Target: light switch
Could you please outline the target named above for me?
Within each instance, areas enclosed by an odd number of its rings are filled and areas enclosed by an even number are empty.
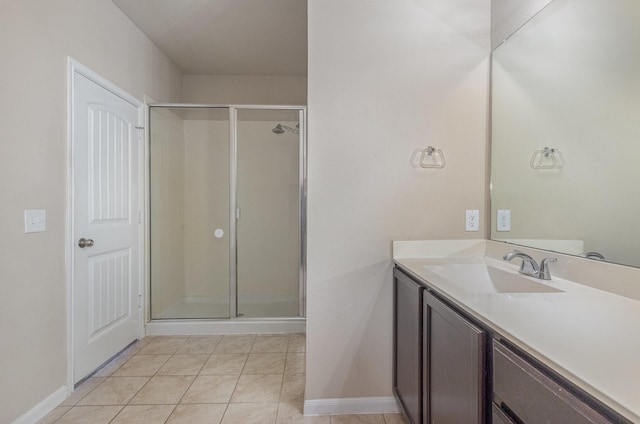
[[[37,210],[24,210],[24,232],[27,233],[43,232],[46,231],[46,209],[39,209]]]

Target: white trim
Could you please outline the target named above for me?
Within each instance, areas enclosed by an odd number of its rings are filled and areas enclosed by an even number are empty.
[[[151,302],[150,297],[150,290],[151,286],[150,275],[151,264],[150,259],[150,141],[151,137],[150,114],[150,104],[156,101],[148,95],[144,95],[143,99],[145,103],[144,112],[145,110],[144,132],[145,136],[144,149],[144,176],[143,178],[144,184],[144,269],[143,294],[144,302],[142,328],[140,334],[141,339],[145,336],[145,324],[151,320],[151,315],[150,306]]]
[[[142,125],[144,114],[144,103],[129,94],[106,79],[69,56],[67,60],[68,73],[67,79],[67,189],[65,241],[66,302],[67,354],[67,386],[70,394],[74,389],[73,325],[74,321],[73,310],[73,279],[75,238],[73,232],[74,224],[73,220],[74,212],[74,175],[73,171],[74,159],[73,151],[74,145],[73,130],[74,126],[73,117],[75,88],[74,83],[74,75],[77,73],[87,78],[131,104],[138,109],[138,125]],[[144,264],[142,259],[145,251],[144,236],[144,222],[139,232],[140,264],[140,284],[143,284],[144,272]],[[141,323],[140,336],[142,337],[144,331],[143,327],[144,319],[141,314],[138,319]],[[143,157],[139,155],[139,166],[144,166]],[[143,191],[143,180],[140,180],[140,187]],[[140,170],[142,177],[144,171]],[[139,286],[141,291],[143,286]]]
[[[156,320],[146,324],[146,333],[148,336],[169,335],[207,335],[230,334],[270,334],[293,333],[304,333],[306,329],[306,319],[302,318],[294,318],[290,319],[255,319],[257,320],[243,319],[234,320],[222,319],[217,321],[187,320],[182,320],[178,321],[172,320]]]
[[[32,424],[37,422],[49,413],[68,397],[69,393],[68,386],[64,385],[59,388],[39,403],[24,414],[15,420],[14,420],[12,424]]]
[[[397,413],[401,412],[396,400],[392,395],[388,397],[372,397],[327,399],[305,400],[304,405],[304,416],[318,415],[349,414],[368,414]]]

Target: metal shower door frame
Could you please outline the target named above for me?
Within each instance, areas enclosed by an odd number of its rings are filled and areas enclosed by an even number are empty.
[[[294,320],[306,317],[306,289],[307,223],[307,131],[306,127],[307,110],[306,106],[298,105],[245,105],[223,104],[194,104],[172,103],[149,103],[148,107],[181,108],[207,108],[228,109],[229,115],[230,168],[229,181],[230,186],[229,219],[230,230],[229,255],[230,268],[229,277],[229,318],[223,318],[222,320],[254,321],[263,319]],[[237,151],[238,139],[237,134],[238,114],[239,110],[298,110],[299,131],[299,222],[300,246],[299,269],[299,316],[291,317],[242,318],[238,316],[237,248],[237,240]]]

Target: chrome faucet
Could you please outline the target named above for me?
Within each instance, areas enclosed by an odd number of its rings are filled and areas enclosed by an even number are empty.
[[[541,261],[539,266],[532,257],[520,251],[515,250],[504,255],[503,260],[510,261],[515,258],[519,258],[522,259],[522,263],[518,271],[522,274],[545,280],[551,280],[551,276],[548,263],[558,262],[556,258],[546,258]]]

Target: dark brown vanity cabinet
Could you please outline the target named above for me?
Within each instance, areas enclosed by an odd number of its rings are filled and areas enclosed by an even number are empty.
[[[485,422],[486,387],[485,370],[486,332],[479,328],[436,297],[431,292],[426,291],[423,298],[423,424],[481,424]]]
[[[400,402],[407,416],[412,424],[421,424],[422,404],[421,357],[422,341],[422,299],[423,287],[395,268],[394,273],[394,355],[393,390],[396,397]]]
[[[428,283],[422,283],[396,268],[394,274],[394,392],[411,424],[627,424],[631,423],[557,375],[547,367],[520,351],[507,339],[474,323],[472,318],[440,296]]]
[[[394,392],[410,422],[414,424],[481,424],[485,422],[485,358],[486,334],[457,312],[437,298],[423,285],[415,281],[396,268],[394,274]]]

